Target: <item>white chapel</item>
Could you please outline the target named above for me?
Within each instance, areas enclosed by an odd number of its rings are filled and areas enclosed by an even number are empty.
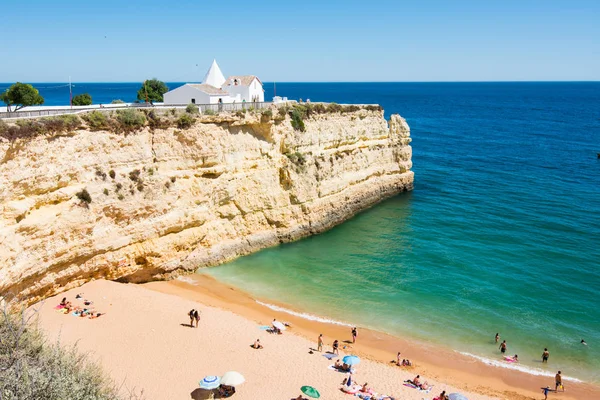
[[[201,84],[187,83],[164,94],[164,104],[171,105],[202,104],[234,103],[249,102],[264,102],[264,92],[262,83],[258,77],[253,75],[231,76],[226,79],[220,69],[216,61],[214,59]]]

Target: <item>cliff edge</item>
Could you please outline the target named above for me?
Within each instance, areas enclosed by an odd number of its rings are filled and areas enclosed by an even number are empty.
[[[383,199],[413,187],[409,126],[401,117],[393,114],[388,124],[381,110],[356,107],[350,111],[315,114],[303,119],[302,132],[294,122],[292,113],[256,112],[199,116],[187,129],[157,124],[127,133],[115,133],[109,129],[91,130],[86,124],[67,132],[19,137],[0,136],[0,294],[19,294],[33,301],[97,278],[134,282],[164,279],[182,272],[218,264],[257,250],[324,231]]]

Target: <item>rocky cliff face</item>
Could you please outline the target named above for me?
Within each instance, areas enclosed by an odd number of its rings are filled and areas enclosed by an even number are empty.
[[[393,115],[388,125],[379,111],[363,111],[317,115],[305,121],[306,132],[293,130],[289,118],[283,121],[264,120],[259,115],[233,116],[204,116],[189,129],[144,130],[128,135],[80,130],[69,135],[57,135],[11,141],[0,138],[0,294],[19,293],[35,300],[95,278],[138,282],[166,278],[175,274],[221,263],[262,248],[324,231],[387,197],[412,188],[413,180],[409,127],[401,117]],[[85,189],[90,193],[91,203],[87,204],[75,195]]]

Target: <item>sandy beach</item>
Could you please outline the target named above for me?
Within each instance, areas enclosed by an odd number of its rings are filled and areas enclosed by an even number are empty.
[[[242,291],[222,284],[206,276],[138,285],[97,280],[49,299],[38,305],[40,325],[52,340],[58,338],[65,344],[77,343],[79,349],[99,361],[114,380],[122,385],[123,392],[142,389],[147,399],[205,399],[208,393],[198,388],[198,381],[207,375],[220,375],[232,369],[245,375],[246,382],[238,387],[234,399],[291,399],[300,395],[300,386],[309,385],[318,389],[323,399],[349,399],[340,389],[345,374],[327,368],[334,363],[318,352],[308,353],[316,344],[317,332],[324,333],[325,351],[329,351],[333,340],[337,338],[345,349],[340,349],[340,358],[348,354],[357,354],[362,358],[354,376],[360,384],[367,382],[374,391],[403,399],[432,399],[442,391],[465,393],[469,399],[507,398],[511,399],[544,398],[535,388],[551,383],[551,379],[504,371],[448,353],[359,328],[357,345],[349,345],[351,328],[307,320],[264,307]],[[58,313],[54,308],[64,296],[76,304],[91,299],[96,310],[107,314],[93,320]],[[550,398],[572,399],[598,398],[598,389],[588,385],[568,385],[566,393],[552,394]],[[404,386],[403,381],[419,374],[434,387],[428,393]],[[272,335],[259,327],[270,324],[273,318],[291,323],[291,327],[282,335]],[[391,363],[397,351],[402,351],[402,357],[410,358],[416,365],[411,368],[400,368]],[[199,329],[190,328],[187,313],[192,308],[202,311]],[[257,351],[249,346],[258,338],[265,348]],[[82,300],[75,300],[76,293],[82,293]]]

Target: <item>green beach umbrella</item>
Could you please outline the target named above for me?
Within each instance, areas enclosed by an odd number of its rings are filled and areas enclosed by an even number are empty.
[[[301,386],[301,391],[306,395],[313,398],[318,398],[320,397],[320,393],[314,388],[311,386],[303,386],[302,388]]]

